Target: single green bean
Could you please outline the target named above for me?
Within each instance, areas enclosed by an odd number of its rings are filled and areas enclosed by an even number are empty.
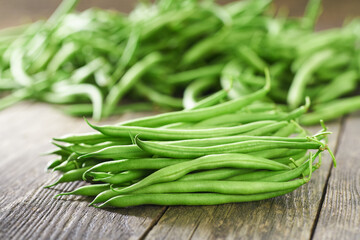
[[[332,57],[333,57],[334,53],[332,50],[323,50],[311,56],[309,60],[302,66],[296,74],[294,79],[289,89],[288,94],[287,101],[290,107],[294,108],[298,106],[303,100],[305,88],[314,71],[326,61]]]
[[[93,172],[101,172],[118,173],[126,170],[145,169],[160,169],[167,166],[187,161],[190,159],[182,159],[160,158],[136,158],[134,159],[124,159],[105,162],[100,163],[91,168],[85,172],[83,176],[83,180],[87,180],[87,175]]]
[[[206,170],[188,174],[187,174],[176,181],[189,181],[208,180],[221,180],[236,175],[254,171],[253,169],[249,169],[219,168],[221,169],[216,169]]]
[[[295,189],[289,189],[280,191],[267,193],[247,195],[235,195],[212,193],[195,193],[187,194],[183,193],[173,194],[144,194],[124,195],[120,195],[112,198],[99,206],[100,207],[107,207],[111,206],[116,207],[123,207],[143,205],[147,204],[158,205],[216,205],[220,204],[241,202],[258,201],[279,196],[283,195],[290,192]]]
[[[106,126],[97,126],[93,125],[88,122],[89,126],[105,135],[112,137],[118,137],[122,138],[130,136],[140,135],[143,139],[162,140],[174,140],[191,139],[206,138],[233,135],[244,133],[257,129],[260,127],[266,126],[277,122],[273,121],[261,121],[257,122],[254,122],[243,125],[232,127],[206,128],[208,129],[179,129],[157,128],[144,127],[128,126],[114,126],[110,125]]]
[[[102,192],[110,189],[110,184],[106,183],[104,184],[95,184],[83,186],[76,189],[74,191],[57,194],[54,198],[56,198],[60,196],[69,195],[74,195],[91,196],[95,196],[101,193]]]
[[[238,136],[233,136],[217,137],[213,138],[197,139],[183,140],[175,141],[157,142],[160,143],[181,146],[194,146],[201,147],[219,145],[240,142],[252,140],[263,140],[278,141],[299,142],[307,142],[308,140],[307,138],[303,137],[288,137],[266,136],[256,136],[240,135],[236,135]]]
[[[309,181],[309,179],[299,179],[287,182],[267,182],[259,181],[255,182],[249,181],[225,181],[227,180],[219,181],[206,180],[198,181],[178,181],[154,184],[135,191],[131,194],[151,194],[174,193],[193,193],[206,192],[211,193],[232,194],[245,195],[265,193],[284,190],[297,188]]]
[[[109,141],[113,141],[118,143],[120,145],[126,144],[130,144],[131,143],[131,139],[127,137],[127,138],[110,137],[102,134],[100,133],[83,133],[85,134],[81,134],[73,135],[74,134],[64,136],[59,138],[53,138],[53,140],[58,141],[69,143],[78,144],[82,143],[85,144],[93,145],[94,144],[98,144]]]
[[[91,168],[89,167],[91,166],[87,167],[71,170],[63,174],[55,183],[45,186],[45,188],[49,188],[54,186],[58,184],[58,183],[69,182],[80,180],[82,180],[82,176],[85,171]]]
[[[250,153],[258,151],[265,150],[280,148],[301,149],[319,149],[322,145],[319,143],[311,141],[307,142],[293,142],[261,140],[252,140],[241,142],[232,143],[213,146],[203,147],[180,146],[174,145],[164,144],[155,142],[147,141],[143,141],[136,137],[135,140],[137,145],[143,150],[148,153],[164,157],[183,158],[192,158],[199,157],[210,154],[233,153]]]
[[[155,172],[147,177],[136,183],[128,187],[119,190],[115,189],[114,190],[120,193],[125,193],[133,191],[156,183],[173,181],[176,180],[190,172],[197,170],[213,169],[227,167],[237,168],[260,169],[279,170],[283,170],[290,169],[289,166],[259,157],[255,157],[250,155],[242,154],[230,154],[226,154],[210,155],[198,158],[194,160],[165,167]]]
[[[136,145],[121,145],[117,146],[110,146],[95,152],[89,153],[79,156],[79,159],[89,158],[106,159],[111,159],[132,158],[136,158],[147,157],[151,154],[149,154],[143,151]]]

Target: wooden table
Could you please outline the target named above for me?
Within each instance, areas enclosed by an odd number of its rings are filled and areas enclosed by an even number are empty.
[[[50,142],[51,138],[65,134],[91,131],[82,119],[72,118],[64,115],[52,106],[40,103],[24,102],[0,112],[0,239],[210,239],[360,239],[360,112],[328,124],[333,133],[330,138],[330,145],[336,153],[338,166],[335,170],[328,155],[323,161],[322,167],[316,172],[310,183],[287,195],[258,202],[212,206],[177,206],[173,207],[151,206],[144,206],[113,210],[88,207],[89,199],[75,196],[63,197],[55,201],[52,196],[61,191],[68,191],[77,187],[79,183],[60,184],[53,190],[43,188],[43,186],[53,182],[59,175],[46,173],[45,168],[51,156],[40,156],[53,148]],[[107,121],[113,123],[140,115],[127,114],[119,118],[113,118]],[[312,127],[313,132],[320,127]],[[13,0],[14,4],[22,1]],[[0,6],[4,1],[0,0]]]

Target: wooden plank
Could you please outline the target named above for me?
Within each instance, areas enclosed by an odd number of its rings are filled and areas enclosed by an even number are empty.
[[[58,190],[43,189],[43,186],[55,181],[58,175],[47,173],[44,170],[51,156],[39,156],[53,148],[50,143],[51,138],[73,132],[87,132],[91,130],[81,118],[72,118],[65,115],[46,104],[22,103],[0,112],[0,151],[1,155],[0,164],[0,239],[78,239],[82,238],[91,239],[115,239],[119,238],[130,239],[137,239],[144,235],[152,225],[156,223],[165,210],[165,207],[150,206],[115,210],[105,210],[88,207],[89,199],[78,197],[64,197],[59,200],[52,199],[54,195],[60,191],[69,191],[80,185],[75,183],[60,184],[54,188]],[[124,118],[131,118],[135,115],[129,114]],[[121,120],[114,118],[110,122],[116,122]]]
[[[325,155],[322,166],[318,171],[314,173],[313,179],[306,185],[287,195],[272,199],[256,202],[233,204],[228,204],[216,206],[178,206],[168,208],[159,222],[147,235],[146,239],[240,239],[310,239],[313,224],[317,216],[320,205],[323,192],[331,165],[330,155]],[[337,135],[339,131],[340,122],[329,124],[330,130],[334,132],[330,139],[330,146],[334,149],[337,142]]]
[[[339,145],[339,150],[336,155],[338,162],[337,168],[332,169],[327,188],[324,202],[314,234],[314,239],[360,239],[360,144],[360,112],[356,112],[345,120]]]

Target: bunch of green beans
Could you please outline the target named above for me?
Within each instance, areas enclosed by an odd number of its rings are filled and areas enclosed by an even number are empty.
[[[314,28],[321,9],[321,0],[309,0],[303,17],[294,19],[275,12],[270,0],[248,0],[219,5],[212,1],[188,0],[181,1],[171,0],[143,1],[128,15],[93,8],[82,12],[74,12],[78,0],[65,0],[48,20],[6,29],[0,31],[0,110],[24,99],[32,99],[56,104],[67,113],[77,116],[91,116],[96,120],[115,114],[120,114],[126,111],[140,111],[153,110],[156,105],[166,110],[199,109],[238,98],[258,90],[264,84],[263,69],[268,68],[273,78],[272,87],[268,94],[269,102],[280,104],[290,111],[303,104],[307,95],[313,102],[310,113],[299,120],[304,124],[316,124],[320,119],[329,120],[360,109],[360,98],[356,94],[360,77],[360,25],[358,20],[353,20],[341,28],[314,32]],[[240,116],[247,121],[261,117],[255,112],[251,115]]]
[[[332,153],[325,143],[329,133],[322,121],[323,129],[318,133],[311,136],[295,121],[307,110],[309,102],[291,112],[285,112],[273,105],[268,105],[268,109],[259,111],[258,105],[267,106],[265,96],[269,89],[269,76],[266,72],[267,82],[264,87],[245,96],[213,106],[203,107],[146,117],[114,125],[98,126],[87,123],[98,132],[78,135],[70,135],[54,139],[58,148],[51,153],[59,156],[49,164],[48,168],[62,173],[61,177],[47,188],[63,182],[84,181],[91,185],[82,186],[70,192],[60,193],[56,197],[67,195],[80,195],[94,197],[91,205],[99,207],[126,207],[146,204],[167,205],[207,205],[260,200],[279,196],[292,191],[309,181],[313,171],[320,167],[322,151],[328,150],[336,163]],[[221,119],[230,115],[238,116],[253,116],[248,118],[234,117],[228,126]],[[269,121],[261,117],[259,113],[263,113]]]

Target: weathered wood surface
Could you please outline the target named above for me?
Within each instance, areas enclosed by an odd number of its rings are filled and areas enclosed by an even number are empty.
[[[120,237],[124,239],[138,239],[148,231],[149,227],[156,223],[165,209],[164,207],[150,206],[142,208],[134,208],[114,210],[110,211],[96,209],[86,205],[90,202],[78,197],[71,197],[64,200],[56,200],[52,198],[58,191],[43,188],[44,185],[54,182],[58,175],[45,172],[47,162],[52,157],[40,155],[53,149],[50,143],[52,137],[59,136],[72,132],[87,132],[91,131],[82,119],[77,119],[65,116],[60,112],[45,104],[22,103],[0,112],[0,134],[1,138],[0,147],[1,158],[0,163],[0,239],[78,239],[82,238],[93,239],[116,239]],[[76,187],[78,183],[60,184],[56,189],[67,191]]]
[[[331,174],[327,188],[324,202],[315,233],[315,238],[332,239],[360,239],[360,112],[351,115],[345,122],[344,122],[337,152],[336,157],[338,161],[338,167],[331,170]]]

